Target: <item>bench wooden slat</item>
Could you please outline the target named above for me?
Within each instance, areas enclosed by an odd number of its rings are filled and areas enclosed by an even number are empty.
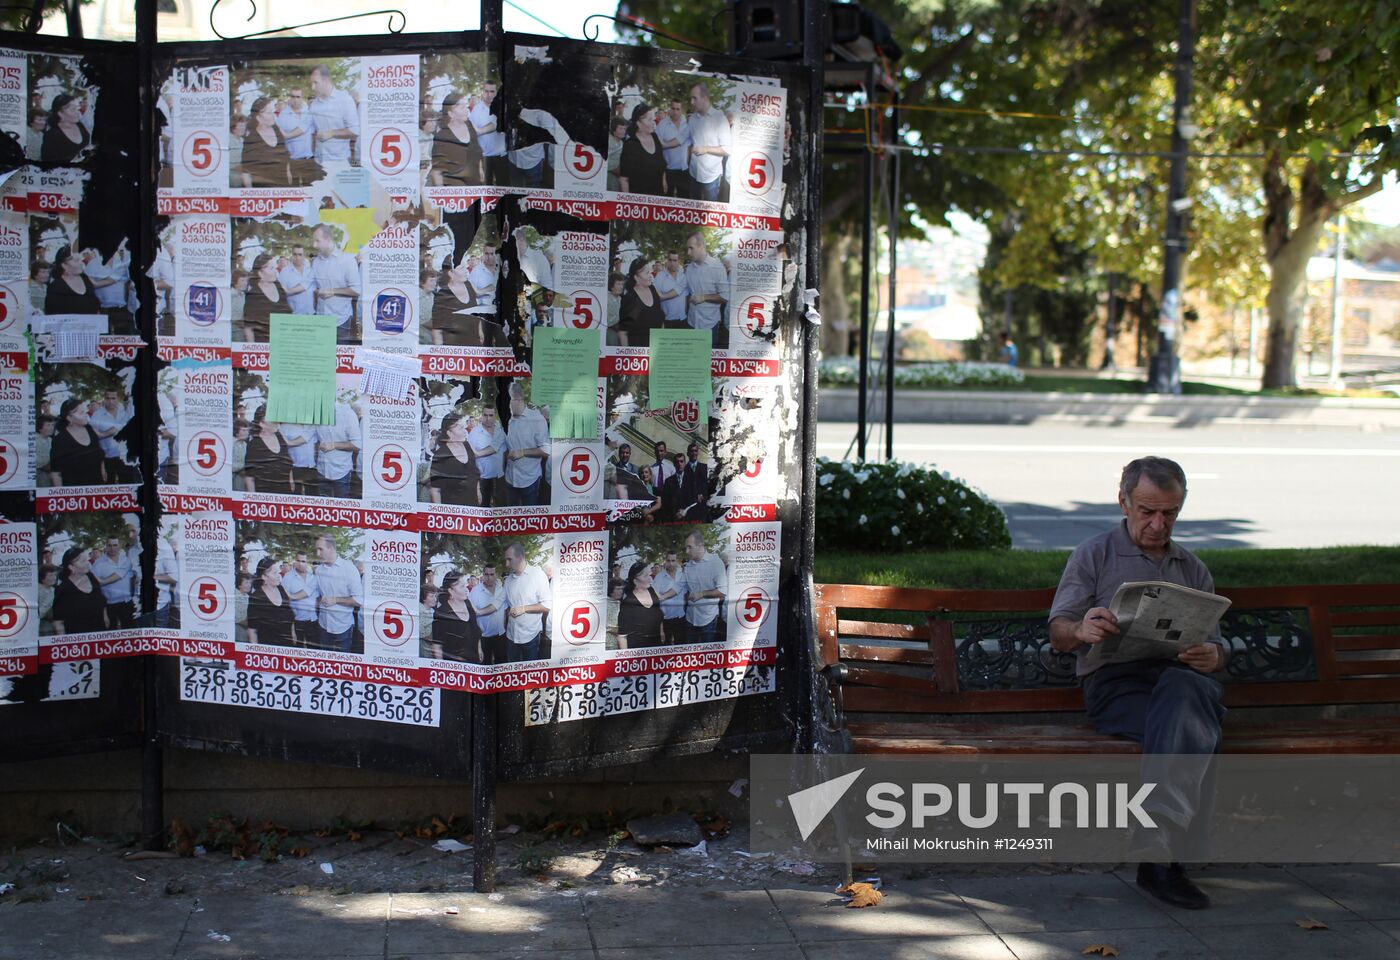
[[[928,626],[921,624],[902,624],[847,620],[838,620],[839,637],[846,638],[903,640],[927,643],[930,637]]]
[[[858,689],[868,689],[875,688],[906,691],[918,694],[935,690],[931,677],[897,673],[890,671],[851,666],[846,669],[844,685],[848,695]]]
[[[1337,673],[1341,676],[1400,675],[1400,659],[1388,659],[1386,660],[1337,660],[1336,666]]]
[[[1377,634],[1361,635],[1342,635],[1333,637],[1333,646],[1335,650],[1342,651],[1400,650],[1400,634]]]
[[[843,662],[872,663],[894,663],[925,666],[932,666],[935,661],[934,653],[925,648],[910,648],[882,647],[842,643],[839,647],[840,658]]]
[[[1386,610],[1360,611],[1334,611],[1331,618],[1334,627],[1369,626],[1393,626],[1400,625],[1400,608]]]

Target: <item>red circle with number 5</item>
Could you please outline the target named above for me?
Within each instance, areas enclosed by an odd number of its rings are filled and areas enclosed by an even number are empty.
[[[565,164],[574,177],[583,180],[590,180],[596,177],[605,166],[603,159],[598,152],[584,144],[572,141],[568,141],[563,147]]]
[[[592,292],[585,290],[578,290],[570,294],[569,298],[572,303],[566,314],[567,322],[576,329],[588,329],[596,326],[598,319],[598,300]]]
[[[743,301],[740,307],[740,318],[746,333],[751,337],[756,338],[765,337],[771,329],[770,316],[771,305],[769,299],[761,296],[751,296]]]
[[[9,330],[23,315],[23,302],[14,288],[7,284],[0,284],[0,331]]]
[[[376,608],[372,620],[376,636],[384,644],[391,647],[401,647],[415,635],[416,618],[399,602],[389,601]]]
[[[776,183],[775,168],[772,157],[761,151],[756,151],[743,156],[740,167],[741,181],[746,193],[751,195],[760,196],[767,194]]]
[[[11,440],[0,438],[0,484],[8,481],[15,475],[19,468],[22,460],[20,450]]]
[[[26,627],[30,614],[30,604],[18,595],[9,591],[0,593],[0,637],[10,637],[18,634]]]
[[[593,641],[597,634],[601,620],[598,609],[594,604],[588,601],[579,601],[569,608],[560,628],[566,641],[575,646],[585,645]]]
[[[380,447],[375,451],[372,462],[375,478],[381,490],[398,490],[407,483],[413,472],[412,461],[407,451],[399,445],[390,443]]]
[[[753,587],[741,592],[734,605],[736,616],[740,626],[753,629],[758,627],[764,623],[768,617],[771,607],[771,600],[769,596],[762,588]]]
[[[570,492],[576,494],[585,494],[594,483],[598,475],[596,454],[587,447],[579,446],[570,449],[565,455],[561,463],[561,477],[564,487]]]
[[[219,166],[220,155],[222,151],[214,134],[204,130],[198,130],[191,133],[184,142],[181,149],[181,163],[188,172],[197,177],[207,177],[215,173]]]
[[[200,431],[192,436],[186,447],[186,461],[196,473],[206,478],[218,473],[226,458],[223,439],[210,431]]]
[[[186,595],[190,607],[198,618],[205,621],[213,621],[219,619],[225,606],[225,594],[222,584],[210,577],[200,577],[192,583]]]
[[[402,130],[395,128],[380,129],[374,134],[371,143],[371,164],[377,172],[386,176],[393,176],[403,171],[407,166],[411,158],[411,142]]]

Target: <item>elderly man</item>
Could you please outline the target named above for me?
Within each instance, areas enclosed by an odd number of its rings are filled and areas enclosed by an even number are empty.
[[[1214,798],[1213,765],[1208,758],[1219,750],[1223,714],[1221,683],[1206,675],[1222,668],[1226,654],[1218,633],[1181,653],[1178,660],[1143,660],[1093,665],[1087,657],[1093,646],[1120,632],[1115,615],[1107,608],[1115,592],[1126,581],[1165,581],[1214,593],[1213,579],[1200,559],[1170,538],[1186,494],[1186,478],[1181,466],[1165,458],[1147,457],[1132,461],[1122,471],[1118,500],[1125,519],[1119,525],[1082,543],[1073,553],[1062,576],[1050,613],[1050,641],[1057,651],[1074,652],[1088,715],[1100,733],[1126,737],[1142,744],[1145,772],[1168,763],[1170,777],[1153,776],[1160,788],[1144,806],[1165,830],[1137,845],[1148,858],[1170,861],[1180,849],[1199,855],[1203,850]],[[1208,907],[1209,899],[1186,875],[1180,863],[1141,862],[1136,881],[1156,897],[1177,906],[1194,909]],[[1200,755],[1206,758],[1200,764],[1152,760],[1158,756]]]

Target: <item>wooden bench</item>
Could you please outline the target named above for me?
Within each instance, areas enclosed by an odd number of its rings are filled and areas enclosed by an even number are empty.
[[[1046,620],[1054,589],[1015,591],[935,590],[824,584],[815,587],[815,615],[821,664],[854,753],[1136,753],[1136,743],[1095,733],[1085,718],[1072,655],[1051,648]],[[1219,590],[1233,602],[1220,627],[1232,651],[1224,672],[1226,716],[1224,753],[1400,753],[1400,620],[1400,585],[1328,585]]]

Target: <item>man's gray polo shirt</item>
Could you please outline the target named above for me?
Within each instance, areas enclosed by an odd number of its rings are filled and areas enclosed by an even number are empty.
[[[1050,621],[1061,616],[1078,622],[1092,607],[1108,607],[1118,587],[1127,582],[1164,581],[1211,593],[1215,592],[1213,580],[1205,564],[1192,553],[1174,541],[1169,543],[1167,556],[1160,565],[1132,541],[1127,531],[1126,519],[1113,528],[1082,543],[1071,555],[1057,589],[1049,616]],[[1087,663],[1089,645],[1076,649],[1076,675],[1082,677],[1097,668]],[[1208,638],[1212,641],[1223,644],[1217,627]]]

